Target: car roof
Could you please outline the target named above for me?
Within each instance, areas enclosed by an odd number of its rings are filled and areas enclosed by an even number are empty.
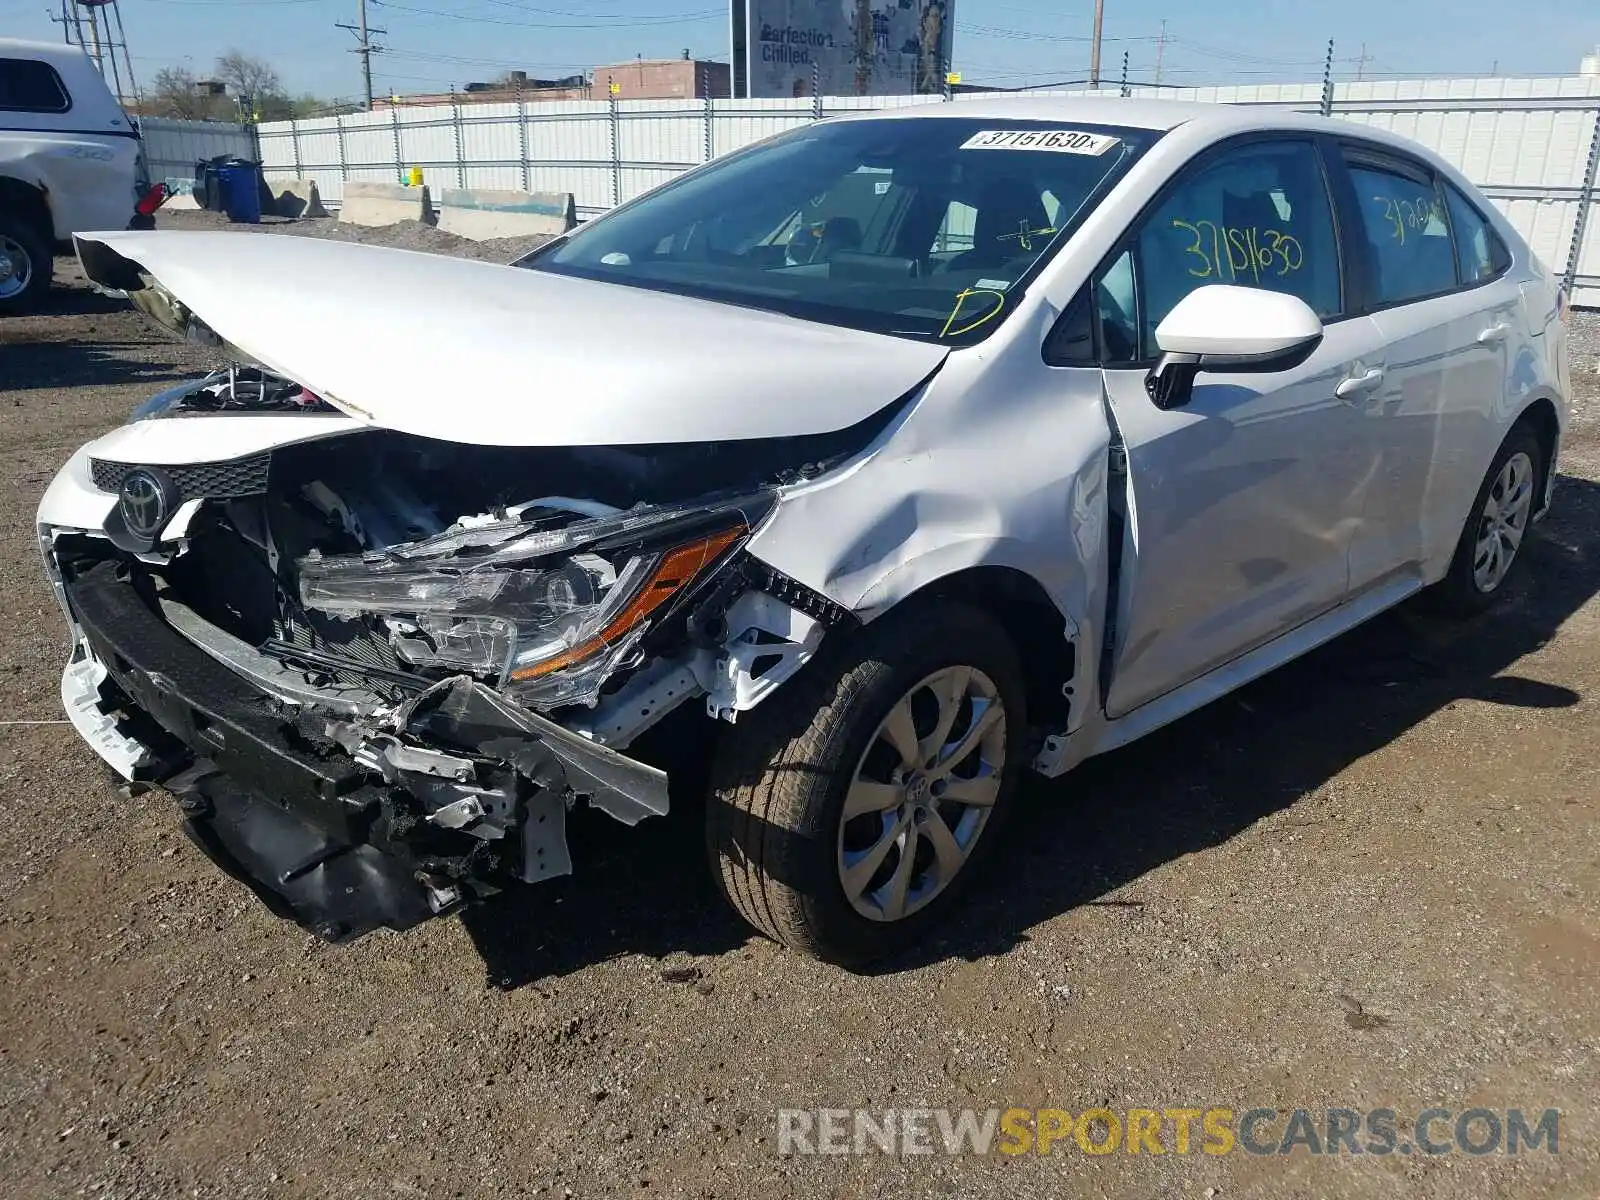
[[[1301,128],[1349,131],[1349,123],[1334,122],[1315,114],[1262,106],[1242,106],[1211,102],[1121,97],[1113,88],[1100,95],[1070,96],[1015,94],[960,97],[946,103],[923,103],[851,113],[842,119],[900,119],[934,117],[972,117],[1099,124],[1167,131],[1183,125],[1202,125],[1217,133],[1260,129]]]
[[[0,57],[21,57],[49,62],[53,65],[71,64],[75,66],[89,61],[87,53],[81,46],[59,42],[38,41],[13,38],[0,38]]]
[[[1239,133],[1280,130],[1319,132],[1346,139],[1357,138],[1384,145],[1428,162],[1454,177],[1460,175],[1432,150],[1378,127],[1265,104],[1237,105],[1217,102],[1135,98],[1123,98],[1113,87],[1100,94],[1071,96],[1028,94],[978,95],[943,102],[914,103],[887,109],[865,109],[838,116],[830,120],[882,120],[976,118],[995,121],[1022,120],[1146,129],[1163,133],[1181,129],[1201,145]]]

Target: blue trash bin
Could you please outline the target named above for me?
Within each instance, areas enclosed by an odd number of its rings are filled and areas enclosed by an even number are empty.
[[[261,175],[259,166],[253,163],[239,163],[220,166],[217,171],[224,209],[230,221],[241,223],[259,223],[262,215],[260,184]]]

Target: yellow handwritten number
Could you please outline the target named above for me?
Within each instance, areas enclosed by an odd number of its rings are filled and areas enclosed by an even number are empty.
[[[1236,281],[1243,275],[1259,285],[1263,272],[1269,272],[1276,266],[1276,276],[1281,277],[1299,270],[1304,264],[1304,250],[1296,238],[1280,230],[1254,227],[1224,227],[1208,220],[1192,222],[1174,218],[1171,223],[1174,228],[1188,230],[1193,240],[1185,250],[1199,260],[1199,264],[1189,266],[1188,275],[1202,279],[1214,277]]]
[[[1200,260],[1204,268],[1203,270],[1190,266],[1188,274],[1194,277],[1201,278],[1211,277],[1212,272],[1212,265],[1211,260],[1202,247],[1203,237],[1198,227],[1194,224],[1174,218],[1172,222],[1173,227],[1188,230],[1194,237],[1193,243],[1187,248],[1189,253],[1196,255]]]

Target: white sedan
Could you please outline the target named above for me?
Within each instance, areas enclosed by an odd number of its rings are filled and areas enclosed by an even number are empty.
[[[1565,302],[1557,283],[1501,217],[1451,166],[1397,136],[1310,116],[1160,101],[1008,99],[930,105],[823,121],[715,160],[506,267],[319,240],[197,233],[108,233],[79,239],[91,278],[236,353],[239,366],[166,392],[69,459],[41,502],[38,535],[72,633],[62,697],[77,729],[119,772],[172,790],[195,840],[279,911],[336,940],[417,921],[570,870],[563,823],[574,806],[593,806],[630,825],[668,809],[668,783],[710,775],[704,822],[712,869],[732,905],[760,931],[814,955],[853,964],[905,945],[946,914],[996,843],[1025,770],[1053,777],[1163,725],[1421,591],[1452,611],[1480,609],[1505,592],[1532,524],[1548,506],[1566,414]]]

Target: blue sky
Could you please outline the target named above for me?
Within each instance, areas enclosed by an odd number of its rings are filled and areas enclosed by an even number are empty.
[[[1288,81],[1319,78],[1327,38],[1336,39],[1336,73],[1342,79],[1454,74],[1573,74],[1585,49],[1600,42],[1600,5],[1593,0],[1421,0],[1351,0],[1243,5],[1222,0],[1106,0],[1104,75],[1117,78],[1124,50],[1130,55],[1130,79],[1153,80],[1162,21],[1167,21],[1161,80],[1173,83]],[[369,21],[387,29],[387,53],[373,60],[378,91],[436,91],[518,66],[537,76],[556,76],[631,57],[673,57],[687,47],[698,57],[727,59],[726,1],[698,0],[369,0]],[[352,37],[333,23],[355,20],[357,0],[121,0],[136,73],[144,81],[163,65],[182,65],[201,73],[223,51],[236,47],[274,63],[291,91],[353,97],[361,86]],[[1087,73],[1092,2],[956,0],[955,66],[968,81],[1021,85],[1082,78]],[[61,35],[48,16],[60,0],[0,0],[0,34],[54,39]]]

